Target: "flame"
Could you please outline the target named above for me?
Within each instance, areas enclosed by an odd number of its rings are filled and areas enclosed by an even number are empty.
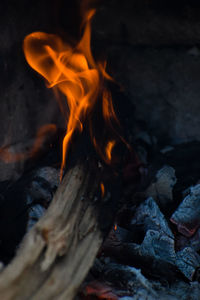
[[[103,85],[105,79],[112,80],[111,76],[105,70],[106,66],[106,62],[95,62],[91,50],[91,20],[95,13],[95,9],[90,9],[84,14],[82,27],[84,28],[82,37],[79,43],[74,47],[64,42],[58,35],[39,32],[32,33],[25,37],[23,46],[25,57],[29,65],[36,71],[45,78],[48,87],[53,89],[57,96],[61,110],[64,115],[66,122],[66,134],[63,141],[63,150],[61,171],[61,175],[66,163],[66,158],[73,135],[77,131],[82,132],[84,128],[86,120],[90,118],[98,99],[102,100],[102,112],[104,121],[112,128],[112,120],[117,120],[113,107],[111,94]],[[106,162],[111,161],[111,153],[116,141],[108,141],[106,148],[103,155]],[[92,136],[92,140],[97,150],[101,152],[98,141]],[[64,104],[58,95],[63,94],[66,100]]]
[[[101,194],[102,198],[104,197],[105,193],[105,187],[103,183],[101,183],[100,186],[101,190]]]
[[[114,231],[117,231],[117,224],[115,224],[114,227]]]
[[[108,164],[110,162],[111,162],[112,155],[112,151],[114,146],[116,142],[113,140],[111,142],[110,140],[107,144],[105,151],[107,159]]]

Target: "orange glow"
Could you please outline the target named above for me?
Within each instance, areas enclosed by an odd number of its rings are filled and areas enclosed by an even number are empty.
[[[104,197],[105,193],[105,187],[103,183],[101,183],[100,186],[101,190],[101,194],[102,198]]]
[[[114,227],[114,231],[118,230],[117,229],[117,224],[115,224]]]
[[[112,101],[112,97],[110,91],[109,91],[105,89],[103,92],[102,101],[102,109],[104,118],[110,125],[112,128],[112,124],[111,122],[113,118],[117,123],[118,121],[117,116],[116,116],[113,105]]]
[[[91,282],[91,284],[85,287],[85,292],[84,294],[90,298],[91,295],[91,297],[93,296],[98,299],[111,300],[117,300],[119,299],[117,295],[116,295],[112,292],[112,288],[103,284],[99,282]]]
[[[111,156],[113,148],[116,142],[113,140],[114,141],[110,141],[108,142],[105,150],[106,154],[107,161],[108,163],[111,162],[112,154]]]
[[[25,57],[29,65],[36,71],[45,78],[48,87],[53,88],[56,95],[64,95],[66,101],[64,106],[58,98],[61,110],[64,115],[66,122],[66,134],[63,141],[63,150],[61,170],[61,176],[66,163],[66,158],[72,137],[76,131],[83,132],[85,121],[89,119],[97,101],[102,101],[102,108],[103,118],[110,128],[112,128],[112,120],[117,120],[113,106],[110,92],[103,87],[104,79],[112,80],[105,70],[106,66],[106,62],[95,62],[91,50],[90,42],[91,40],[91,20],[95,12],[94,8],[86,12],[83,18],[83,35],[79,43],[74,47],[64,42],[58,35],[39,32],[32,33],[25,37],[23,46]],[[111,153],[116,141],[108,141],[105,151],[106,155],[103,157],[107,163],[111,161]],[[102,152],[94,136],[91,136],[92,140],[98,152]]]
[[[4,147],[0,148],[0,159],[6,162],[7,163],[13,163],[22,160],[22,161],[32,157],[36,155],[39,151],[44,143],[46,139],[50,134],[54,134],[56,131],[56,125],[52,124],[47,124],[43,126],[38,130],[38,131],[33,145],[31,149],[25,152],[13,153],[12,153],[8,147]]]

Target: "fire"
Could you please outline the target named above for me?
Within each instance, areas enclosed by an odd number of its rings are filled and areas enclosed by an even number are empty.
[[[58,35],[39,32],[32,33],[25,37],[23,46],[25,57],[29,65],[36,71],[45,78],[48,87],[53,89],[57,96],[61,110],[64,115],[66,122],[66,134],[63,141],[63,149],[61,174],[66,164],[66,158],[73,135],[77,131],[82,132],[85,126],[85,122],[89,120],[97,101],[102,101],[102,113],[104,121],[112,128],[112,120],[117,121],[112,102],[111,94],[104,86],[104,79],[112,80],[105,70],[106,66],[106,62],[95,62],[91,50],[91,20],[95,13],[95,9],[90,9],[85,14],[83,20],[83,34],[79,43],[74,47],[64,42]],[[101,153],[104,152],[103,158],[108,163],[111,159],[112,150],[115,144],[114,140],[108,141],[104,151],[101,150],[98,142],[94,136],[90,136],[97,151]],[[63,105],[60,95],[64,95],[65,99],[65,103]],[[89,131],[92,133],[93,129]]]
[[[101,194],[102,198],[104,197],[105,193],[105,187],[103,183],[101,183],[100,186],[101,190]]]
[[[114,139],[113,141],[109,141],[107,145],[105,150],[107,159],[109,164],[110,160],[111,162],[112,152],[113,148],[115,144],[115,143]]]

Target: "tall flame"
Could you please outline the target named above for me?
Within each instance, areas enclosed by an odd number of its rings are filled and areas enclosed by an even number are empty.
[[[66,163],[66,157],[72,137],[75,131],[82,131],[84,127],[84,123],[93,110],[98,98],[101,95],[103,119],[111,126],[111,119],[117,120],[113,107],[111,95],[103,86],[103,79],[112,80],[105,70],[106,62],[95,62],[91,50],[91,20],[96,11],[92,9],[86,12],[83,35],[79,43],[74,47],[65,43],[58,35],[39,32],[32,33],[25,37],[23,47],[26,59],[29,65],[41,75],[45,78],[48,87],[53,88],[57,95],[61,93],[67,99],[68,113],[65,112],[66,110],[61,102],[59,102],[66,121],[66,134],[63,141],[63,154],[62,158],[61,173]],[[105,161],[111,161],[111,152],[115,142],[109,140],[107,146],[104,151],[105,157]],[[95,147],[98,147],[98,143],[94,137],[92,137]]]

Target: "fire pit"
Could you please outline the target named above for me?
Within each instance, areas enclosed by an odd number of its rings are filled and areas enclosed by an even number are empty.
[[[8,3],[5,7],[5,15],[10,21],[10,29],[16,24],[16,37],[6,37],[1,49],[5,59],[2,63],[4,71],[2,93],[3,97],[0,157],[0,216],[0,258],[1,262],[0,291],[3,299],[191,299],[200,299],[199,277],[200,257],[200,229],[199,134],[199,77],[200,51],[198,47],[200,30],[197,11],[200,11],[194,0],[191,4],[165,1],[163,10],[158,1],[131,1],[124,4],[116,0],[106,2],[82,1],[61,1],[56,5],[36,2],[31,10],[21,1],[21,11],[16,12],[14,6]],[[15,62],[15,69],[19,66],[21,77],[14,75],[10,81],[7,74],[11,68],[10,58]],[[110,26],[112,18],[116,26]],[[28,24],[25,28],[22,20]]]

